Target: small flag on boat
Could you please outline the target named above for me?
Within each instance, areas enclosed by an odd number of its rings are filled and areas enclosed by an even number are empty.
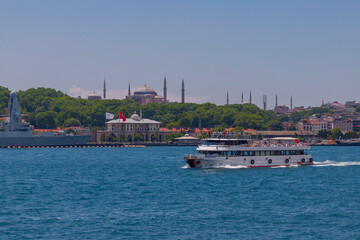
[[[124,123],[126,120],[126,118],[122,112],[119,113],[119,118],[123,120]]]
[[[114,114],[106,112],[106,119],[110,120],[114,118]]]

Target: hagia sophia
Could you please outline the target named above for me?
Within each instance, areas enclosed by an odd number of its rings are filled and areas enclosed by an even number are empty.
[[[145,84],[144,86],[135,91],[133,95],[131,94],[130,83],[128,89],[128,94],[126,97],[127,99],[131,99],[141,104],[141,105],[145,105],[148,103],[168,103],[169,101],[167,98],[167,86],[166,77],[164,77],[163,91],[163,95],[158,95],[156,91],[155,91],[150,87]],[[182,80],[181,98],[181,102],[184,103],[185,101],[185,93],[184,80]]]
[[[145,84],[144,86],[138,89],[132,94],[131,93],[130,83],[129,82],[128,90],[128,94],[125,99],[130,99],[141,104],[141,105],[145,105],[148,103],[169,103],[169,100],[167,98],[167,86],[166,77],[164,77],[163,90],[163,95],[158,95],[156,91],[155,91],[150,87]],[[185,103],[185,89],[184,80],[182,80],[181,95],[181,103]],[[101,99],[101,95],[96,95],[94,91],[94,94],[90,94],[88,97],[89,100]],[[106,99],[106,84],[104,79],[103,95],[103,99]]]

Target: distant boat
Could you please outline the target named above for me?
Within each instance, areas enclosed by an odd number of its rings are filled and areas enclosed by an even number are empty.
[[[181,146],[198,146],[201,142],[202,141],[198,138],[189,136],[188,134],[184,134],[186,135],[181,137],[175,138],[174,137],[173,141],[176,145]]]
[[[342,146],[360,146],[360,138],[355,139],[341,140],[338,140],[336,141],[337,145]]]
[[[15,146],[20,147],[47,146],[61,146],[84,145],[90,139],[91,135],[81,135],[69,136],[65,134],[65,132],[61,131],[57,134],[53,133],[47,133],[36,135],[32,132],[31,128],[28,123],[23,122],[21,113],[16,92],[10,92],[10,98],[8,104],[7,113],[4,119],[0,124],[0,147],[11,147]]]

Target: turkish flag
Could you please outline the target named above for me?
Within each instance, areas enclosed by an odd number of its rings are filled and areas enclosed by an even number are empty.
[[[126,118],[122,112],[119,113],[119,118],[123,120],[124,123],[126,120]]]
[[[299,140],[297,139],[294,140],[296,141],[294,142],[299,143]]]

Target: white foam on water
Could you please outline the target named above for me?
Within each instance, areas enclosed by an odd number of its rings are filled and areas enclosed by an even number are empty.
[[[336,166],[340,167],[351,166],[360,166],[360,162],[350,161],[352,162],[338,162],[327,160],[324,162],[314,162],[314,165],[311,165],[315,167],[319,167]]]
[[[299,164],[292,164],[288,166],[279,166],[269,167],[272,168],[296,168],[300,166]]]
[[[191,167],[187,164],[181,167],[183,169],[187,169]]]
[[[234,166],[230,165],[224,165],[222,166],[217,167],[219,168],[230,169],[234,169],[249,168],[247,166],[239,165]]]

